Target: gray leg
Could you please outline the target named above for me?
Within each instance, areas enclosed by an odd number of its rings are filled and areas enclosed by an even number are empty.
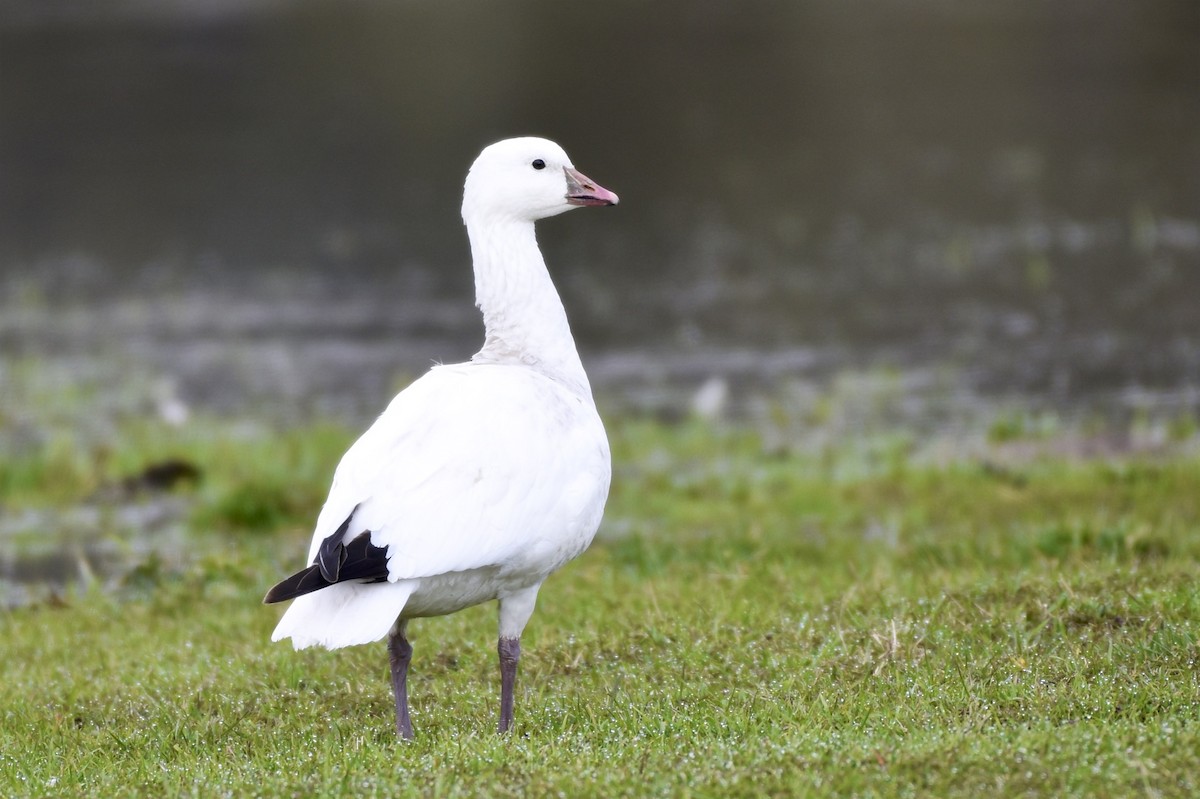
[[[398,621],[391,631],[388,640],[388,648],[396,713],[396,730],[399,737],[409,739],[414,737],[409,713],[406,684],[408,667],[411,659],[412,647],[405,637],[407,621]]]
[[[499,637],[498,648],[501,676],[501,702],[498,732],[504,734],[510,729],[513,719],[514,685],[520,653],[519,639],[513,638]]]
[[[519,638],[534,609],[540,583],[499,598],[499,636],[498,647],[501,675],[501,702],[498,732],[502,734],[510,730],[513,720],[514,687],[520,652]]]

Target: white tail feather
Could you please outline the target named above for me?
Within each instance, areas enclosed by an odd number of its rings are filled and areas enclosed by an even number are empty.
[[[414,580],[404,580],[394,583],[339,583],[296,598],[280,620],[272,635],[272,642],[291,638],[295,649],[302,649],[317,645],[330,649],[369,643],[381,639],[389,632],[419,582]]]

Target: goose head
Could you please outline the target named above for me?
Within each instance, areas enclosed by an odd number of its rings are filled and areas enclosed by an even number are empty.
[[[575,207],[616,205],[619,199],[616,194],[600,186],[576,170],[564,150],[554,142],[536,137],[506,139],[486,147],[475,160],[466,178],[462,211],[464,221],[486,218],[532,222],[562,213]]]

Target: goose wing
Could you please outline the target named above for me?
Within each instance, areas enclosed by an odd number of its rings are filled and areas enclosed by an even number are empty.
[[[372,552],[365,544],[386,552],[387,579],[394,581],[492,566],[515,566],[527,561],[557,560],[552,569],[585,548],[599,522],[610,479],[609,447],[593,404],[535,371],[513,366],[468,364],[438,367],[403,391],[342,458],[314,534],[308,562],[320,565],[339,544]]]

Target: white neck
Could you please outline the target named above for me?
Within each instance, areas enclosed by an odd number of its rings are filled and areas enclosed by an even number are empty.
[[[481,216],[466,219],[474,266],[477,305],[483,313],[486,339],[483,348],[473,357],[472,362],[524,364],[568,385],[581,396],[591,399],[590,387],[578,355],[562,303],[548,273],[535,237],[534,225],[531,221]]]

